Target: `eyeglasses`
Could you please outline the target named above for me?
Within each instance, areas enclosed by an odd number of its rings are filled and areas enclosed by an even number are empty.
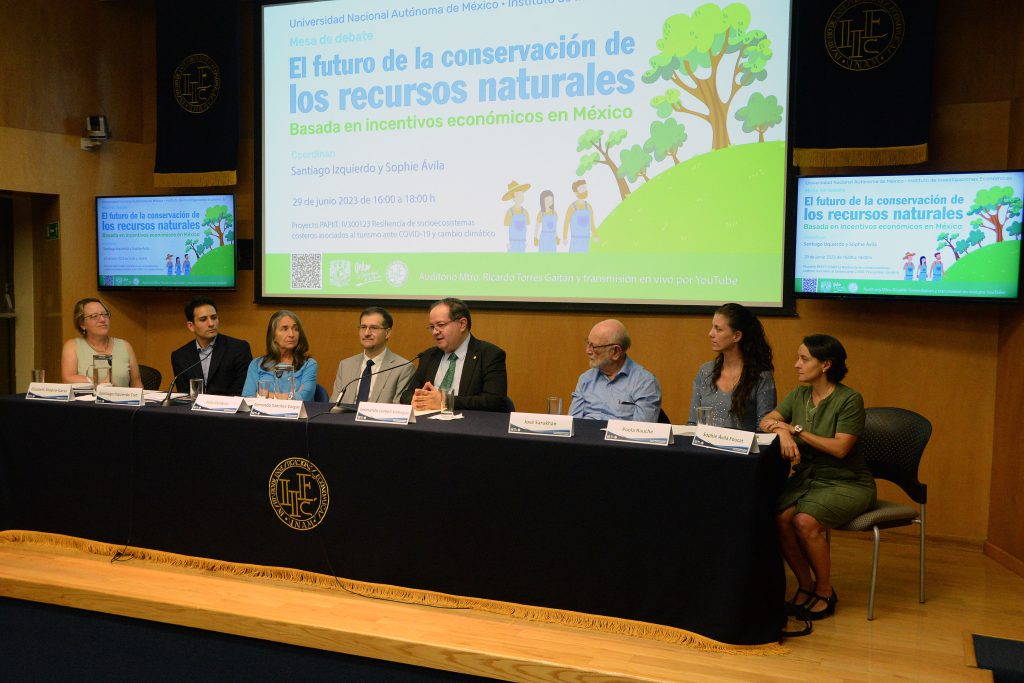
[[[619,344],[615,343],[604,344],[598,345],[593,344],[590,340],[585,340],[585,348],[588,349],[597,350],[613,346],[619,346]]]
[[[375,334],[383,330],[389,329],[391,328],[374,325],[359,325],[359,332],[370,332]]]
[[[101,313],[96,313],[84,316],[84,320],[90,320],[105,319],[109,320],[111,318],[111,314],[108,312]]]
[[[447,326],[456,321],[453,319],[448,321],[440,323],[432,324],[428,324],[427,327],[428,332],[433,333],[437,330],[443,330]]]

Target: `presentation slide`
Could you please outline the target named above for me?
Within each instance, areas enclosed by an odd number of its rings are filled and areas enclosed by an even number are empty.
[[[446,294],[487,301],[702,305],[733,301],[771,308],[783,305],[790,9],[788,0],[760,0],[718,4],[695,0],[514,0],[454,2],[340,0],[263,6],[259,214],[262,266],[258,298],[432,299]]]
[[[996,172],[917,175],[799,178],[797,196],[795,291],[799,294],[952,297],[1010,299],[1018,297],[1022,197],[1024,193],[1024,172]]]
[[[235,287],[234,224],[234,195],[197,195],[182,196],[97,197],[97,234],[98,286],[104,289],[124,287],[189,288],[231,288]]]

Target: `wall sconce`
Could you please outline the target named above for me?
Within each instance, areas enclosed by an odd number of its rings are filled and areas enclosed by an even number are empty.
[[[81,138],[80,145],[82,150],[92,150],[101,146],[104,142],[110,138],[110,132],[107,119],[105,115],[91,115],[86,117],[85,136]]]

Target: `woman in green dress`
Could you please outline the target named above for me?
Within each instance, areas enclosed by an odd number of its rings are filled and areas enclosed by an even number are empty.
[[[865,415],[862,395],[840,382],[847,373],[845,349],[837,339],[821,334],[805,337],[799,349],[796,363],[797,379],[806,385],[795,388],[760,424],[762,431],[777,433],[783,457],[792,462],[793,470],[779,499],[777,522],[783,555],[798,581],[797,593],[787,604],[789,612],[813,620],[821,619],[834,613],[838,597],[830,580],[830,558],[825,529],[841,526],[866,510],[874,503],[876,495],[874,480],[855,444],[864,427]]]

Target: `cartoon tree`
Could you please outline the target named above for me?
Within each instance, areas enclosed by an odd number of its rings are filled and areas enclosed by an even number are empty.
[[[226,233],[225,237],[225,241],[230,244],[234,242],[234,232],[233,230]]]
[[[712,150],[722,149],[731,145],[727,127],[729,110],[738,90],[767,78],[766,66],[773,54],[770,41],[764,31],[748,30],[751,18],[749,9],[744,4],[732,3],[723,8],[709,3],[698,7],[692,15],[678,14],[669,17],[663,24],[662,38],[656,42],[660,52],[650,59],[651,68],[642,75],[642,82],[650,84],[662,80],[669,81],[702,104],[705,110],[691,108],[682,100],[679,89],[669,89],[664,95],[653,98],[651,104],[663,119],[673,111],[693,115],[706,121],[712,128]],[[726,94],[719,93],[720,71],[731,67]],[[728,55],[735,55],[735,62],[725,61]]]
[[[216,205],[208,208],[202,225],[207,226],[216,234],[220,242],[219,246],[224,246],[224,236],[228,229],[233,227],[233,216],[228,210],[227,205]]]
[[[979,216],[970,224],[976,228],[982,228],[994,232],[996,236],[996,242],[1002,242],[1004,238],[1004,229],[1006,221],[1021,214],[1022,204],[1021,197],[1014,197],[1013,188],[1008,186],[1001,187],[996,186],[985,190],[979,190],[967,214]]]
[[[622,151],[620,154],[621,163],[617,172],[618,177],[627,179],[631,182],[636,182],[638,177],[642,177],[646,181],[650,181],[646,172],[653,160],[651,156],[639,145],[635,145],[630,148]]]
[[[677,154],[678,150],[687,139],[685,125],[678,123],[673,117],[662,120],[652,122],[650,126],[650,137],[644,144],[643,149],[654,155],[655,160],[660,162],[667,157],[671,157],[675,166],[680,163]]]
[[[1015,221],[1014,223],[1007,227],[1006,232],[1010,237],[1014,237],[1019,240],[1021,239],[1021,221]]]
[[[196,249],[199,244],[199,239],[190,239],[185,242],[186,252],[190,249],[194,252],[196,256],[196,260],[198,261],[200,257],[200,252]]]
[[[953,251],[954,259],[959,261],[959,253],[954,241],[959,239],[959,233],[953,233],[943,232],[938,235],[938,239],[939,241],[936,247],[937,252],[947,247]]]
[[[766,97],[756,91],[750,95],[747,105],[736,111],[735,118],[743,122],[742,130],[747,133],[755,131],[759,134],[759,142],[765,142],[765,132],[770,128],[781,123],[783,107],[777,103],[777,99],[774,95]]]
[[[604,134],[602,130],[589,129],[579,137],[577,151],[581,152],[591,149],[597,150],[582,157],[576,172],[578,176],[582,176],[596,165],[601,164],[608,166],[614,176],[622,199],[630,193],[630,188],[622,177],[618,173],[618,167],[612,159],[609,152],[611,148],[621,143],[627,137],[627,131],[623,129],[610,132],[603,143]]]
[[[986,236],[983,231],[979,229],[976,229],[971,231],[968,235],[968,241],[971,246],[976,246],[980,247]]]
[[[966,238],[956,241],[955,249],[961,254],[964,254],[968,251],[969,247],[974,246],[969,239]]]

